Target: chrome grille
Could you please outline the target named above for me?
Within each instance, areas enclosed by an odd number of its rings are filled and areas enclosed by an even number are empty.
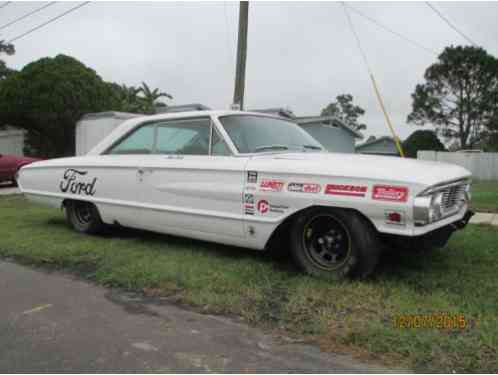
[[[450,212],[454,210],[459,210],[461,207],[461,202],[467,200],[466,193],[467,188],[468,184],[466,183],[461,184],[448,186],[440,190],[443,192],[442,203],[442,208],[444,212]]]

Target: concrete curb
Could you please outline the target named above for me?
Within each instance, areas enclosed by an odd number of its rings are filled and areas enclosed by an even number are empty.
[[[498,214],[492,213],[486,213],[476,212],[476,214],[471,218],[470,223],[471,224],[485,224],[498,226]]]

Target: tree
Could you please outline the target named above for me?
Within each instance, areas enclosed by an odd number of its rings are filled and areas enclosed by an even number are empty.
[[[445,151],[445,148],[433,130],[417,130],[410,135],[402,144],[405,155],[412,158],[417,158],[417,151],[422,150]]]
[[[151,114],[155,114],[155,107],[157,99],[162,97],[166,97],[170,99],[174,98],[169,94],[161,91],[157,88],[153,90],[150,89],[148,85],[144,82],[142,82],[142,86],[137,90],[144,96],[140,97],[143,103],[143,109],[144,113]],[[166,106],[166,103],[160,102],[159,106]]]
[[[142,89],[131,86],[121,85],[114,83],[107,83],[110,93],[112,104],[112,109],[119,111],[137,113],[144,113],[145,107],[143,99],[138,96]]]
[[[26,149],[28,154],[52,157],[74,155],[75,147],[75,125],[84,113],[103,111],[111,109],[112,103],[109,93],[109,87],[94,71],[72,57],[61,55],[51,58],[43,58],[27,65],[19,72],[6,78],[0,86],[0,123],[4,122],[27,130]]]
[[[12,55],[15,53],[15,49],[13,45],[11,44],[6,43],[2,40],[0,40],[0,56],[3,52],[4,53],[8,55]],[[16,71],[13,70],[8,68],[3,60],[0,59],[0,81],[6,78],[10,75]]]
[[[444,137],[447,141],[458,140],[462,149],[481,143],[484,134],[489,131],[498,130],[498,60],[480,47],[464,46],[449,46],[438,56],[438,61],[427,68],[424,75],[425,83],[417,85],[413,94],[412,112],[408,116],[408,122],[418,125],[433,124],[436,128],[436,132]]]
[[[321,116],[334,116],[348,126],[353,129],[357,131],[366,130],[366,124],[358,122],[360,117],[365,114],[364,109],[359,106],[353,104],[353,96],[349,94],[344,94],[336,96],[336,101],[329,104],[321,111]]]

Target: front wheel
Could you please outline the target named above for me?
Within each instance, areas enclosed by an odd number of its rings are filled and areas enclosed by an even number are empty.
[[[331,208],[318,208],[305,211],[295,219],[291,231],[291,250],[293,258],[299,267],[309,274],[330,279],[338,280],[347,277],[365,277],[372,273],[379,259],[381,247],[374,229],[370,223],[354,211]]]
[[[65,205],[66,218],[70,225],[78,232],[88,234],[95,234],[101,231],[104,226],[99,213],[95,205],[89,202],[77,201],[68,201]]]

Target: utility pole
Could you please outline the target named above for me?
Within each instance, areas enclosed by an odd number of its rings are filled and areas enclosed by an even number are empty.
[[[236,108],[242,110],[244,109],[245,74],[246,67],[247,45],[248,17],[248,11],[249,5],[248,1],[240,1],[239,6],[239,23],[238,36],[237,53],[236,70],[234,96],[232,108]]]

